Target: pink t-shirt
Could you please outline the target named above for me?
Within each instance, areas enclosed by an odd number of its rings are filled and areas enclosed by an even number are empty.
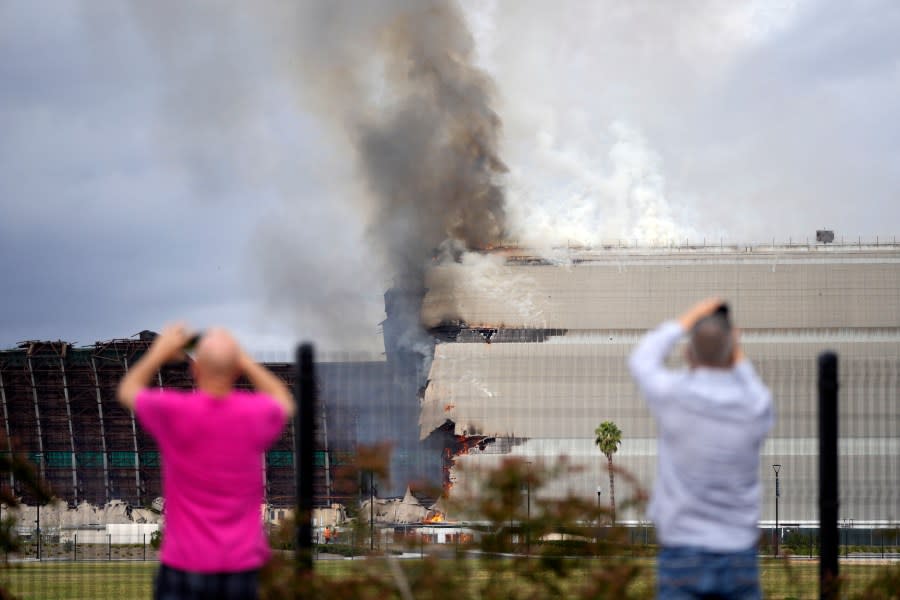
[[[214,398],[200,391],[188,392],[166,389],[144,389],[136,398],[135,413],[140,423],[157,441],[162,455],[162,481],[166,522],[160,558],[162,563],[181,570],[204,573],[231,572],[255,569],[267,562],[270,552],[262,525],[261,505],[264,500],[263,454],[278,438],[286,421],[286,411],[268,395],[235,390],[225,398]]]

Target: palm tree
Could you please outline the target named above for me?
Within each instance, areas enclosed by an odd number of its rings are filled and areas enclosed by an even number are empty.
[[[622,432],[613,421],[605,421],[596,428],[595,433],[596,436],[595,443],[608,460],[608,466],[610,485],[610,498],[611,520],[614,525],[616,521],[616,515],[614,485],[613,454],[616,453],[621,442]]]

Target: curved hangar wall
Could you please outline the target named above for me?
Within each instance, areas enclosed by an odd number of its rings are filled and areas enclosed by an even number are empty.
[[[566,455],[585,470],[551,486],[555,494],[568,490],[593,497],[599,488],[605,502],[609,490],[604,458],[593,444],[594,428],[604,420],[615,420],[625,435],[615,463],[635,474],[643,487],[652,486],[656,459],[655,427],[626,370],[626,357],[644,332],[705,296],[720,295],[729,301],[747,353],[774,394],[777,424],[762,452],[760,474],[764,483],[763,521],[774,521],[774,463],[781,464],[780,518],[785,523],[817,520],[816,354],[833,349],[840,355],[840,459],[841,519],[855,523],[900,521],[900,251],[900,247],[852,247],[817,246],[720,249],[573,251],[551,263],[520,251],[468,256],[460,263],[431,268],[422,312],[424,323],[440,336],[423,403],[420,430],[422,436],[450,420],[458,435],[495,437],[498,441],[456,458],[456,467],[497,465],[504,455],[518,455],[539,463]],[[454,467],[451,478],[464,489],[466,471]],[[620,516],[637,521],[643,516],[633,511]],[[617,486],[617,499],[625,498],[630,492]]]
[[[66,342],[24,342],[16,349],[0,351],[0,413],[4,444],[0,452],[24,452],[56,496],[72,505],[85,502],[100,506],[117,499],[135,506],[148,506],[161,492],[159,451],[154,441],[136,422],[132,414],[118,404],[115,395],[120,378],[148,348],[154,334],[143,331],[139,339],[123,339],[97,343],[92,346],[76,347]],[[293,504],[292,437],[288,428],[266,457],[266,494],[271,503],[285,505]],[[154,379],[158,385],[191,390],[193,383],[186,362],[164,366]],[[10,473],[4,483],[28,504],[34,500]],[[289,384],[294,370],[289,364],[269,365]]]

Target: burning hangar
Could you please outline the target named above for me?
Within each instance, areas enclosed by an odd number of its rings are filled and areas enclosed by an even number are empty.
[[[565,455],[581,471],[553,484],[548,493],[571,493],[608,500],[606,461],[594,444],[594,428],[610,419],[623,431],[623,443],[614,458],[616,465],[632,473],[645,490],[653,484],[656,455],[655,426],[627,371],[626,358],[643,333],[704,297],[721,296],[730,303],[746,352],[773,393],[778,421],[761,454],[763,498],[774,498],[773,464],[781,464],[781,522],[811,523],[817,519],[816,355],[827,349],[840,354],[840,461],[841,517],[845,522],[886,524],[900,521],[900,245],[813,245],[636,248],[615,245],[598,249],[567,249],[541,255],[519,249],[499,250],[430,269],[422,306],[422,321],[438,338],[422,405],[420,436],[449,423],[455,436],[492,442],[473,446],[455,460],[449,479],[464,487],[479,467],[497,466],[503,456],[514,455],[539,465]],[[763,521],[774,521],[774,502],[764,502]],[[623,520],[639,521],[643,516],[634,510],[619,513]],[[628,497],[629,488],[616,486],[616,498]]]
[[[450,495],[476,481],[470,474],[512,455],[540,464],[564,455],[582,469],[543,493],[608,494],[605,460],[593,443],[595,426],[610,419],[623,430],[623,442],[614,460],[644,487],[652,486],[656,450],[654,425],[628,374],[624,361],[642,333],[703,297],[716,294],[729,300],[748,355],[772,390],[777,410],[777,426],[764,448],[761,465],[765,499],[775,493],[770,464],[781,464],[783,520],[801,523],[816,520],[817,454],[815,403],[815,356],[825,348],[840,355],[841,518],[859,523],[898,523],[900,512],[900,244],[814,245],[565,248],[542,254],[515,247],[468,254],[429,267],[421,288],[386,293],[385,359],[318,363],[321,409],[314,485],[318,506],[355,501],[372,495],[401,498],[411,486],[428,506],[442,485]],[[0,402],[9,452],[15,447],[26,453],[60,497],[71,503],[103,504],[117,498],[138,507],[150,504],[160,493],[158,448],[114,398],[117,381],[152,342],[151,332],[79,348],[65,342],[25,342],[15,349],[0,351]],[[265,458],[266,500],[275,507],[294,504],[293,431],[290,426]],[[365,481],[342,482],[360,447],[382,443],[391,445],[390,478],[376,481],[376,490],[365,490]],[[158,385],[188,388],[192,385],[186,363],[166,366],[158,375]],[[403,314],[412,309],[425,330],[413,346],[404,343]],[[284,381],[293,384],[292,364],[268,364]],[[624,510],[622,520],[639,522],[641,514]],[[765,503],[763,521],[774,519],[772,507]],[[617,486],[617,497],[626,497],[630,490]]]
[[[129,367],[148,349],[155,334],[147,330],[132,339],[118,339],[78,348],[65,341],[30,341],[0,352],[0,388],[5,452],[24,452],[57,497],[74,506],[84,502],[99,506],[118,500],[137,507],[148,506],[161,495],[160,458],[156,443],[115,399],[117,384]],[[319,507],[348,502],[361,494],[357,480],[348,483],[359,446],[391,445],[390,471],[395,477],[379,482],[378,493],[388,496],[402,496],[408,487],[422,490],[423,500],[433,502],[439,495],[429,489],[439,489],[443,450],[433,446],[440,441],[434,436],[423,444],[418,438],[417,378],[394,361],[326,362],[317,364],[320,403],[314,489]],[[286,508],[296,504],[292,422],[265,456],[265,488],[267,505]],[[194,386],[187,361],[165,365],[156,378],[157,385],[189,390]],[[267,367],[289,385],[293,385],[295,375],[293,363],[266,363]],[[11,474],[6,482],[28,505],[33,499]],[[249,386],[248,382],[239,379],[238,386]],[[433,486],[426,485],[430,473]]]

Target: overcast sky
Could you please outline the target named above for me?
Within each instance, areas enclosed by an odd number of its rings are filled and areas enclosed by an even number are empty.
[[[316,339],[325,349],[378,350],[383,291],[392,279],[373,251],[371,215],[347,198],[360,193],[352,155],[311,94],[319,83],[305,64],[317,57],[303,41],[315,11],[282,14],[257,2],[138,2],[5,0],[0,9],[0,349],[27,339],[63,339],[84,344],[156,328],[180,317],[199,327],[219,323],[233,328],[260,358],[285,358],[296,339]],[[476,44],[477,63],[494,79],[494,108],[503,122],[501,157],[510,169],[506,184],[511,238],[535,245],[625,239],[647,242],[686,237],[743,242],[804,239],[826,225],[847,238],[900,235],[900,3],[890,0],[857,1],[655,2],[510,0],[461,2]]]

